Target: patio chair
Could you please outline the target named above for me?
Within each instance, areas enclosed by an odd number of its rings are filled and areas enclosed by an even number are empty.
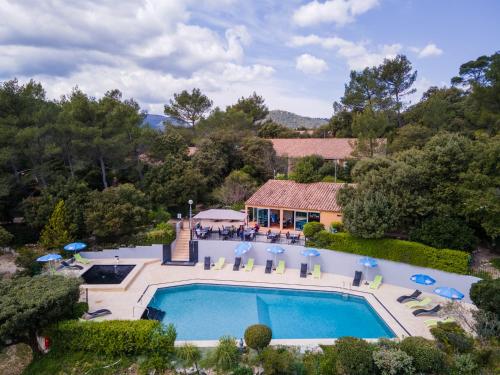
[[[244,269],[245,271],[249,272],[253,270],[254,263],[254,259],[253,258],[249,258],[247,262]]]
[[[318,279],[322,278],[321,277],[321,266],[319,264],[315,264],[313,268],[312,274],[313,278]]]
[[[211,266],[211,261],[210,256],[208,256],[204,258],[204,270],[210,270]]]
[[[374,279],[370,284],[370,289],[371,289],[375,290],[379,288],[382,283],[383,277],[380,275],[376,275]]]
[[[418,309],[414,311],[413,310],[413,315],[416,316],[431,316],[435,315],[441,310],[441,306],[439,305],[437,305],[430,309]]]
[[[271,274],[272,269],[273,261],[271,260],[267,260],[266,262],[265,273],[269,274],[270,272]]]
[[[86,264],[90,264],[90,260],[87,259],[82,257],[79,253],[75,253],[74,256],[75,261],[79,263]]]
[[[431,302],[432,304],[432,299],[429,297],[427,297],[419,301],[414,301],[406,302],[405,305],[409,308],[422,308],[428,306]]]
[[[358,286],[359,288],[361,280],[362,276],[362,272],[360,271],[355,271],[355,273],[352,285],[354,286]]]
[[[417,300],[417,296],[418,297],[423,293],[419,290],[415,290],[411,295],[403,295],[397,298],[397,302],[402,303],[407,302],[413,300]]]
[[[94,319],[107,315],[112,314],[112,312],[110,310],[106,309],[101,309],[91,312],[87,312],[83,315],[82,319],[86,320],[90,320]]]
[[[306,278],[307,276],[307,263],[301,263],[300,273],[300,277],[302,278]]]
[[[214,265],[213,269],[216,270],[221,270],[223,267],[225,263],[225,257],[220,257],[216,263]]]
[[[435,327],[439,324],[437,323],[452,323],[457,321],[454,318],[450,317],[449,318],[443,319],[429,319],[424,321],[424,323],[427,327],[432,328],[430,327]]]
[[[285,262],[284,260],[280,260],[276,269],[276,273],[279,274],[283,274],[285,271]]]
[[[79,265],[73,264],[69,264],[69,263],[65,261],[61,261],[62,268],[65,268],[75,270],[82,270],[85,268]]]
[[[235,260],[233,267],[233,271],[238,271],[240,267],[241,263],[241,257],[236,257]]]

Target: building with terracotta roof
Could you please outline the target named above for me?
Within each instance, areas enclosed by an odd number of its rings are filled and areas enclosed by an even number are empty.
[[[245,205],[249,224],[257,223],[264,228],[301,231],[306,222],[322,222],[327,228],[333,222],[342,220],[341,209],[336,199],[338,191],[342,188],[343,184],[326,182],[308,183],[299,183],[289,180],[268,180],[246,201]]]

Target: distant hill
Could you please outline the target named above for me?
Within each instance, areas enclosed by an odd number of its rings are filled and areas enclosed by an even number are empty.
[[[316,128],[321,126],[327,124],[329,120],[325,118],[314,118],[302,116],[287,111],[279,110],[271,110],[266,118],[276,123],[280,124],[289,128],[294,129],[302,127],[309,128]]]
[[[143,122],[143,125],[152,127],[153,128],[159,130],[164,130],[164,126],[163,124],[164,122],[168,122],[176,126],[181,126],[186,127],[190,125],[184,121],[175,118],[170,116],[159,115],[153,114],[147,114]]]

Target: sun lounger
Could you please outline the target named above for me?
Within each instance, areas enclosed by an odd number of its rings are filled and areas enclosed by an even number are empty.
[[[233,266],[233,271],[238,271],[240,267],[241,263],[241,257],[236,257],[235,260],[235,262]]]
[[[276,273],[279,274],[283,274],[285,270],[285,262],[284,260],[280,260],[276,269]]]
[[[352,285],[355,286],[359,286],[361,281],[362,273],[361,271],[355,271],[355,273]]]
[[[315,264],[317,265],[314,265],[312,273],[313,278],[318,279],[322,278],[321,277],[321,266],[319,264]]]
[[[253,270],[254,263],[254,259],[253,258],[249,258],[251,259],[248,259],[247,263],[244,269],[245,271],[249,272]]]
[[[225,263],[225,259],[224,257],[220,257],[216,263],[215,264],[213,268],[215,270],[221,270],[223,267]]]
[[[87,259],[82,257],[79,253],[75,253],[74,256],[75,261],[76,261],[83,264],[90,264],[90,260]]]
[[[300,277],[302,278],[306,278],[307,276],[307,265],[306,263],[302,263],[301,265],[300,272]]]
[[[75,264],[71,264],[65,261],[61,261],[61,269],[68,268],[66,269],[78,270],[82,270],[85,268],[83,267]]]
[[[428,327],[434,327],[438,325],[438,323],[451,323],[455,322],[455,319],[453,318],[447,318],[447,319],[440,320],[442,319],[429,319],[424,321],[424,324]]]
[[[378,289],[382,283],[383,277],[380,275],[376,275],[374,279],[370,284],[370,288],[374,290]]]
[[[208,256],[204,258],[204,270],[210,270],[211,266],[211,260],[209,256]]]
[[[410,308],[422,308],[428,306],[432,301],[433,300],[429,297],[427,297],[419,301],[414,301],[406,302],[405,305]]]
[[[271,273],[273,262],[272,260],[267,260],[266,262],[265,273]]]
[[[101,309],[94,311],[85,313],[82,318],[85,320],[90,320],[101,317],[107,315],[111,314],[111,311],[107,309]]]
[[[414,311],[413,310],[413,315],[418,316],[430,316],[435,315],[441,310],[441,306],[439,305],[437,305],[430,309],[418,309]]]
[[[419,290],[415,290],[411,295],[404,295],[397,298],[397,300],[400,304],[401,303],[407,302],[413,300],[417,300],[417,296],[418,297],[423,293]]]

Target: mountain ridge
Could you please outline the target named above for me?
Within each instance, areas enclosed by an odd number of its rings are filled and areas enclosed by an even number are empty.
[[[315,118],[304,116],[298,115],[294,113],[288,111],[280,110],[271,110],[266,117],[266,119],[287,127],[293,129],[304,127],[306,128],[313,129],[321,126],[327,124],[329,120],[325,118]]]

